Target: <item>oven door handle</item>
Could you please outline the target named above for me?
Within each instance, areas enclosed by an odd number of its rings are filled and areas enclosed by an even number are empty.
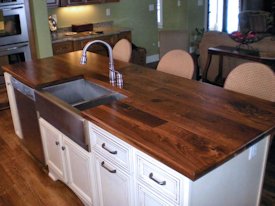
[[[2,52],[14,50],[27,46],[29,44],[25,44],[23,45],[11,47],[4,49],[0,49],[0,52]]]
[[[7,8],[3,8],[0,10],[5,11],[9,11],[19,9],[23,9],[23,6],[18,6],[16,7]]]

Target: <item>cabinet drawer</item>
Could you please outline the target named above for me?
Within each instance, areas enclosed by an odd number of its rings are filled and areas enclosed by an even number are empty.
[[[180,197],[184,191],[181,191],[181,184],[183,183],[181,180],[181,175],[159,162],[142,153],[137,153],[136,155],[137,179],[140,183],[144,184],[147,188],[151,188],[155,192],[164,197],[170,201],[172,201],[176,204],[180,204]]]
[[[132,172],[132,161],[130,161],[130,159],[132,155],[132,150],[130,146],[120,140],[116,137],[109,133],[94,125],[90,127],[90,129],[91,143],[95,150],[113,163],[117,164],[118,166],[122,168],[127,172]]]
[[[62,54],[66,53],[71,52],[74,50],[73,47],[73,45],[71,41],[64,41],[66,42],[53,43],[52,48],[53,46],[53,54],[55,55]]]

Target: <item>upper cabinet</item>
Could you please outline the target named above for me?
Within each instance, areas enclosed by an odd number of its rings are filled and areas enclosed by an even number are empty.
[[[103,3],[118,2],[121,0],[47,0],[47,5],[49,8],[56,7],[72,6],[83,5],[94,4]]]
[[[61,2],[60,6],[73,6],[80,5],[91,4],[100,3],[103,1],[99,0],[61,0],[60,4]]]
[[[47,6],[50,8],[54,7],[58,7],[60,2],[60,0],[47,0]]]

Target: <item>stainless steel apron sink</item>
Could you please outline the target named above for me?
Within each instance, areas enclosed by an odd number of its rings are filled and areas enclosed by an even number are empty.
[[[81,115],[81,110],[89,109],[90,108],[105,104],[108,104],[118,100],[126,97],[126,96],[90,82],[84,79],[79,79],[55,85],[45,87],[35,91],[36,106],[39,116],[43,118],[55,127],[82,147],[88,151],[90,151],[90,145],[87,130],[87,122]]]

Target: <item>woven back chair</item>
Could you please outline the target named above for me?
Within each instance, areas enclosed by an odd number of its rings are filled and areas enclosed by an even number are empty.
[[[157,67],[157,70],[182,77],[189,78],[187,79],[192,79],[194,72],[194,62],[192,56],[187,52],[183,50],[172,50],[168,52],[161,58],[161,59]]]
[[[224,87],[226,89],[245,94],[264,99],[270,101],[275,102],[275,76],[273,71],[266,65],[259,63],[250,62],[248,63],[244,63],[238,66],[230,72],[225,82]]]
[[[116,60],[124,61],[125,62],[129,62],[131,57],[132,51],[132,46],[130,42],[126,39],[120,39],[115,45],[113,49],[113,58]]]

